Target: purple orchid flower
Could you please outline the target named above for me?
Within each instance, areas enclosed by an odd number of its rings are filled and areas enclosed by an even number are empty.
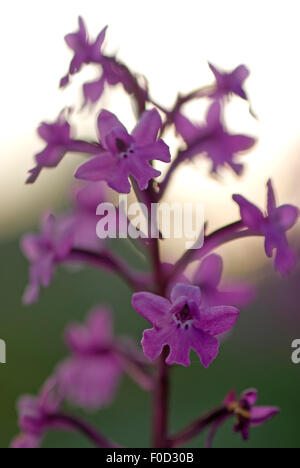
[[[38,134],[46,143],[46,148],[35,156],[36,162],[36,166],[28,172],[30,175],[26,183],[34,183],[41,171],[45,167],[56,167],[60,162],[72,146],[73,141],[71,137],[71,128],[66,119],[66,112],[62,111],[55,122],[51,123],[43,122],[38,129]]]
[[[125,128],[119,121],[115,115],[105,110],[100,113],[98,120],[98,127],[101,141],[105,151],[96,156],[86,163],[79,167],[75,175],[79,179],[91,181],[98,181],[105,180],[111,188],[120,193],[130,193],[131,187],[128,177],[133,176],[137,182],[141,190],[145,190],[148,186],[150,180],[161,175],[161,172],[153,168],[148,162],[152,160],[158,160],[169,163],[171,158],[168,146],[164,143],[162,139],[157,140],[158,134],[162,126],[162,122],[157,110],[153,109],[144,113],[139,123],[130,136]]]
[[[25,396],[20,399],[17,406],[19,415],[19,426],[22,432],[19,436],[14,439],[11,445],[11,448],[36,448],[40,447],[45,432],[49,429],[68,429],[67,425],[57,421],[54,415],[57,414],[60,409],[62,402],[61,396],[57,393],[56,380],[55,378],[50,378],[46,383],[38,397],[29,396]]]
[[[196,156],[204,153],[212,162],[211,173],[218,173],[219,167],[230,166],[237,175],[241,174],[243,170],[243,164],[236,162],[235,158],[238,153],[248,150],[254,146],[255,142],[254,138],[244,135],[238,134],[234,135],[227,132],[224,127],[221,116],[221,104],[216,101],[211,106],[208,111],[206,118],[206,125],[202,126],[195,125],[180,113],[176,115],[174,121],[177,131],[183,138],[187,145],[187,149],[182,152],[182,157],[186,159],[191,159]]]
[[[166,361],[167,364],[180,364],[184,366],[190,366],[189,356],[191,348],[197,353],[204,367],[208,367],[218,354],[219,348],[219,341],[214,337],[232,328],[238,319],[239,311],[234,307],[227,306],[215,307],[203,307],[200,288],[184,284],[177,284],[171,292],[171,301],[151,293],[138,293],[134,295],[132,303],[135,310],[152,324],[154,328],[144,332],[142,343],[145,355],[152,360],[156,359],[161,353],[165,346],[169,346],[170,353]]]
[[[73,227],[73,247],[79,249],[85,249],[91,251],[100,252],[104,246],[104,241],[97,236],[96,229],[100,217],[96,215],[97,208],[101,203],[106,202],[108,198],[103,183],[91,183],[89,184],[76,186],[73,192],[73,202],[75,207],[73,212],[68,216],[66,218]]]
[[[248,99],[247,95],[243,88],[244,82],[248,77],[250,73],[248,69],[245,65],[241,65],[236,68],[230,72],[219,71],[213,64],[209,63],[209,66],[214,75],[216,79],[216,90],[211,93],[210,96],[215,98],[219,98],[227,95],[234,94],[245,100],[249,100]]]
[[[118,387],[123,371],[116,344],[113,335],[113,328],[111,314],[106,308],[97,308],[92,311],[88,317],[85,325],[72,325],[66,330],[65,339],[66,344],[71,352],[72,356],[61,364],[57,369],[56,374],[60,391],[63,396],[80,407],[86,408],[90,410],[96,410],[111,403]]]
[[[69,76],[77,73],[81,68],[83,64],[100,63],[102,58],[101,48],[105,38],[107,27],[104,28],[99,34],[95,41],[91,42],[88,36],[87,30],[83,19],[79,16],[79,30],[66,36],[65,40],[70,49],[73,49],[74,55],[69,68],[68,74],[64,77],[61,80],[60,86],[62,87],[66,86],[69,82]]]
[[[248,284],[238,283],[231,283],[227,286],[220,286],[223,270],[223,261],[221,256],[214,254],[207,257],[202,261],[193,278],[193,284],[194,284],[200,287],[202,295],[202,301],[204,306],[210,306],[233,305],[237,307],[244,307],[249,305],[253,300],[255,296],[255,291],[253,287]]]
[[[282,205],[277,208],[273,187],[270,179],[267,185],[268,190],[267,205],[267,211],[266,215],[257,207],[240,195],[234,195],[233,199],[239,206],[242,220],[248,228],[262,234],[265,238],[265,250],[268,257],[272,258],[274,250],[276,250],[274,262],[275,270],[280,272],[283,275],[287,275],[295,268],[297,261],[297,254],[289,247],[286,232],[294,226],[299,216],[299,209],[292,205]]]
[[[59,223],[53,215],[48,214],[43,217],[41,228],[41,233],[36,235],[32,234],[27,235],[22,239],[21,246],[23,252],[31,264],[29,274],[30,281],[23,297],[23,302],[27,304],[35,303],[38,299],[40,286],[48,287],[54,274],[56,265],[66,259],[72,246],[73,238],[73,228],[71,223]]]
[[[256,389],[251,389],[244,392],[239,400],[236,402],[236,395],[234,391],[229,394],[225,402],[230,414],[234,414],[237,418],[238,421],[234,428],[235,432],[241,433],[242,438],[246,441],[249,439],[251,427],[261,426],[279,413],[280,409],[276,407],[262,406],[255,406],[258,398],[258,393]]]

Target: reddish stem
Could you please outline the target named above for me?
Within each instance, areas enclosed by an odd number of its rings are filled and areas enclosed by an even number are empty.
[[[111,272],[117,275],[122,279],[135,291],[143,291],[149,284],[150,276],[140,272],[131,271],[125,262],[112,254],[111,252],[105,251],[99,254],[81,249],[72,249],[66,261],[75,262],[82,262]]]
[[[121,448],[121,446],[111,441],[101,434],[93,427],[87,423],[73,416],[63,413],[60,413],[49,416],[49,418],[53,424],[63,425],[69,428],[70,430],[74,430],[82,433],[89,439],[99,448]]]

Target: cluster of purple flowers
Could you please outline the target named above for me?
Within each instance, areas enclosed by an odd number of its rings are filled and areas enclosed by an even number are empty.
[[[120,276],[133,289],[132,308],[153,326],[144,332],[142,342],[143,352],[129,340],[114,337],[111,310],[101,305],[91,312],[84,325],[73,324],[66,331],[64,341],[71,355],[56,368],[37,398],[23,396],[18,405],[19,423],[22,434],[12,442],[14,448],[39,448],[46,432],[56,428],[84,433],[99,447],[119,447],[85,422],[63,412],[63,404],[68,401],[84,409],[97,410],[112,403],[123,374],[127,374],[142,388],[154,394],[154,447],[180,447],[206,428],[209,432],[208,447],[216,431],[229,418],[236,418],[234,429],[247,441],[250,427],[262,425],[280,411],[276,407],[256,407],[257,391],[249,389],[237,400],[233,391],[220,406],[177,434],[170,435],[168,425],[168,368],[174,365],[190,366],[190,352],[195,351],[205,369],[217,358],[220,348],[219,336],[232,329],[238,320],[240,308],[250,304],[256,293],[249,284],[222,284],[223,259],[213,251],[225,243],[246,237],[259,236],[265,238],[265,250],[268,257],[274,256],[274,268],[283,275],[289,274],[296,265],[297,256],[288,243],[286,232],[294,226],[298,218],[298,208],[291,205],[277,206],[271,180],[267,185],[267,210],[263,212],[241,195],[234,195],[233,199],[238,205],[241,217],[236,222],[205,235],[204,245],[200,249],[187,251],[174,265],[161,262],[158,239],[146,239],[142,247],[148,250],[154,266],[149,274],[136,271],[111,251],[107,243],[96,236],[96,227],[99,217],[96,213],[97,205],[108,200],[107,186],[120,194],[128,194],[132,191],[149,205],[162,199],[178,166],[192,159],[206,157],[211,161],[211,171],[220,175],[227,168],[239,176],[244,168],[238,157],[256,143],[253,137],[231,133],[227,130],[223,115],[227,100],[234,95],[248,101],[243,85],[250,72],[243,64],[228,74],[209,64],[215,79],[211,85],[178,98],[171,109],[165,109],[151,98],[148,84],[144,78],[134,73],[115,56],[107,56],[104,51],[105,27],[94,41],[89,38],[84,22],[80,17],[78,31],[66,36],[66,42],[74,54],[67,74],[61,81],[61,87],[67,86],[72,76],[88,64],[99,66],[99,79],[83,85],[84,105],[98,102],[105,90],[120,84],[136,105],[137,123],[131,134],[111,111],[102,109],[97,119],[98,141],[84,141],[75,138],[69,110],[62,111],[55,123],[42,123],[37,132],[47,145],[35,158],[36,165],[29,173],[28,183],[33,183],[44,169],[56,167],[67,153],[80,153],[89,159],[76,169],[75,177],[80,180],[72,191],[72,209],[63,215],[46,214],[42,221],[40,233],[24,236],[21,248],[30,262],[29,283],[24,295],[24,303],[30,304],[38,300],[41,286],[48,287],[57,267],[69,263],[88,264]],[[184,115],[184,104],[196,99],[206,99],[209,103],[205,124],[196,124]],[[175,130],[180,142],[179,149],[174,156],[163,139],[166,128]],[[162,173],[154,167],[157,160],[170,165],[162,181],[156,180]],[[189,277],[187,270],[193,261],[197,265],[193,278]]]

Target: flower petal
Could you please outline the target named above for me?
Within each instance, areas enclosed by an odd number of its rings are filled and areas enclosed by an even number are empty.
[[[281,227],[286,231],[290,229],[294,226],[298,219],[299,215],[299,210],[296,206],[290,205],[282,205],[276,209],[276,216],[278,219]]]
[[[199,306],[200,306],[202,298],[201,291],[199,287],[190,285],[188,284],[178,283],[173,289],[171,293],[171,300],[174,304],[178,299],[182,298],[186,298],[193,301]]]
[[[144,112],[139,122],[133,131],[132,135],[137,143],[145,146],[155,142],[157,138],[159,132],[162,126],[162,121],[160,115],[156,109],[152,109]]]
[[[251,409],[251,426],[259,426],[270,420],[280,412],[280,409],[276,407],[268,407],[258,406]]]
[[[122,131],[127,133],[127,130],[114,114],[106,110],[102,110],[99,115],[98,118],[98,129],[101,143],[105,146],[106,138],[114,129],[121,129]]]
[[[251,229],[258,230],[261,228],[261,224],[264,219],[262,212],[255,205],[251,203],[242,196],[240,195],[233,195],[233,200],[239,205],[240,209],[241,217],[246,226]]]
[[[246,400],[247,404],[251,407],[252,407],[256,404],[258,397],[258,393],[256,389],[249,389],[242,393],[241,399]]]
[[[171,161],[171,157],[169,148],[166,144],[162,139],[160,139],[156,142],[142,147],[136,147],[135,152],[136,157],[138,157],[144,160],[150,161],[151,160],[157,160],[168,163]]]
[[[239,311],[237,308],[229,306],[221,306],[217,307],[212,307],[201,310],[200,318],[201,316],[200,322],[196,324],[196,327],[212,335],[218,335],[225,332],[229,330],[234,326],[237,321],[239,317]]]
[[[223,261],[220,255],[212,254],[207,257],[203,260],[194,277],[194,281],[193,281],[196,285],[208,287],[216,289],[220,282],[223,270]]]
[[[166,299],[160,296],[151,293],[143,292],[134,294],[132,300],[132,305],[135,310],[138,313],[155,326],[159,327],[163,325],[170,316],[170,312],[171,306],[170,302]]]
[[[217,357],[219,350],[219,343],[217,339],[213,337],[201,330],[194,328],[190,335],[191,337],[190,345],[192,349],[194,349],[198,355],[202,364],[206,368],[208,368],[212,361]]]
[[[269,216],[273,214],[276,208],[276,203],[275,196],[273,188],[272,182],[270,179],[267,184],[267,211]]]
[[[114,172],[117,165],[117,161],[109,152],[105,152],[101,154],[92,158],[87,162],[80,166],[75,173],[75,177],[78,179],[90,181],[95,182],[104,180],[108,181]]]

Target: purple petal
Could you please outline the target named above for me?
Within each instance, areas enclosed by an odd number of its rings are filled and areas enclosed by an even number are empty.
[[[148,161],[153,160],[157,160],[168,163],[171,161],[171,157],[169,148],[164,141],[160,139],[156,142],[142,147],[135,147],[135,153],[136,157]]]
[[[215,289],[220,283],[223,270],[223,260],[219,255],[213,254],[207,257],[203,260],[194,277],[194,281],[193,282],[201,287],[202,286],[209,287]]]
[[[226,397],[224,401],[224,405],[227,406],[236,401],[236,392],[235,390],[231,390],[227,396]]]
[[[133,175],[142,191],[148,189],[149,181],[158,177],[161,175],[161,172],[153,168],[149,163],[138,157],[137,153],[128,164],[129,169],[131,174]]]
[[[144,331],[143,335],[142,344],[145,355],[152,361],[159,357],[162,352],[164,347],[170,345],[168,344],[173,343],[174,328],[170,326],[171,327],[165,327],[162,329],[155,328],[148,330]]]
[[[171,300],[174,304],[178,299],[186,298],[193,301],[199,306],[200,306],[202,299],[201,291],[199,287],[186,284],[177,284],[173,289],[171,293]]]
[[[192,349],[194,349],[198,355],[202,364],[206,368],[208,368],[212,361],[217,357],[219,350],[219,343],[217,339],[213,337],[201,330],[193,328],[190,335],[191,335],[190,345]]]
[[[143,292],[134,294],[132,300],[132,305],[135,310],[138,313],[155,326],[159,327],[166,323],[170,317],[171,304],[168,300],[155,294]]]
[[[105,145],[106,139],[107,136],[115,129],[120,129],[127,134],[127,130],[114,114],[106,110],[102,110],[98,118],[98,128],[99,132],[100,140],[103,145]]]
[[[258,406],[251,409],[251,426],[259,426],[270,420],[280,412],[280,409],[276,407],[268,407]]]
[[[152,110],[144,112],[139,122],[133,131],[132,135],[137,143],[145,146],[155,142],[157,138],[162,125],[162,121],[160,115],[156,109],[152,109]]]
[[[90,160],[79,167],[75,173],[75,177],[78,179],[85,180],[93,182],[101,181],[103,180],[108,181],[114,172],[116,168],[118,162],[110,153],[106,152],[100,155],[90,159]]]
[[[276,208],[276,203],[274,191],[271,180],[269,180],[267,184],[267,211],[269,216],[273,214],[275,212]]]
[[[251,389],[244,391],[241,398],[246,401],[249,406],[252,407],[254,406],[258,398],[258,393],[256,389]]]
[[[182,137],[187,144],[190,144],[194,142],[199,136],[199,135],[201,128],[195,125],[189,120],[179,112],[177,112],[174,118],[174,123],[177,131]]]
[[[264,219],[262,212],[255,205],[251,203],[242,196],[240,195],[233,195],[233,200],[239,205],[242,219],[245,224],[248,228],[256,230],[260,230],[262,223]]]
[[[226,306],[220,306],[218,307],[212,307],[202,310],[200,315],[201,317],[200,322],[196,326],[211,335],[218,335],[225,332],[229,330],[234,326],[238,319],[239,315],[239,310],[234,307]]]
[[[70,350],[75,353],[89,353],[96,352],[100,349],[110,348],[113,338],[113,326],[111,312],[103,308],[97,308],[92,311],[87,318],[86,325],[73,324],[68,327],[65,334],[65,341]]]
[[[231,77],[231,87],[232,91],[243,99],[247,100],[247,96],[245,92],[242,88],[242,86],[243,82],[247,79],[250,73],[247,67],[243,65],[240,65],[232,72]]]
[[[221,291],[220,291],[215,295],[216,303],[211,305],[233,305],[237,307],[245,307],[251,304],[254,300],[256,296],[256,291],[254,286],[249,284],[235,283],[231,283],[227,286],[223,286]]]
[[[56,373],[60,389],[65,398],[71,401],[78,406],[90,410],[96,410],[111,403],[113,399],[120,381],[121,373],[121,369],[117,360],[110,356],[93,356],[86,358],[76,358],[67,360],[59,366]]]
[[[84,101],[84,105],[86,105],[90,102],[93,104],[99,100],[103,93],[105,84],[105,79],[106,78],[102,77],[100,79],[95,81],[86,83],[83,85]]]
[[[298,219],[299,215],[299,209],[296,207],[292,205],[282,205],[276,209],[276,218],[277,218],[280,225],[284,231],[286,231],[290,229],[294,226]]]

